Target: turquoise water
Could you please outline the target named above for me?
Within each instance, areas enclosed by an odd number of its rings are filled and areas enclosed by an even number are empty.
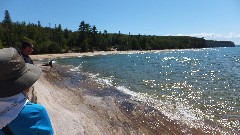
[[[82,57],[59,59],[57,62],[64,65],[73,65],[74,67],[70,71],[84,73],[98,82],[106,86],[113,86],[125,93],[132,95],[132,99],[135,100],[147,103],[160,111],[171,119],[183,122],[191,126],[205,128],[204,121],[212,121],[222,128],[216,130],[228,128],[236,130],[240,129],[240,97],[240,48],[233,48],[196,49],[186,50],[180,50],[157,52],[120,54]]]

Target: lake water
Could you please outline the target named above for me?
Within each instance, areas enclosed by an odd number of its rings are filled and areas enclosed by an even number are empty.
[[[131,95],[132,100],[144,102],[158,110],[171,119],[174,120],[180,121],[190,126],[204,128],[204,121],[212,122],[218,125],[223,130],[226,128],[236,130],[240,129],[240,55],[240,48],[238,47],[232,48],[193,49],[187,50],[154,51],[145,53],[136,53],[108,55],[81,57],[60,59],[56,61],[63,65],[73,65],[72,72],[80,72],[86,74],[97,82],[106,86],[112,86],[125,93]]]

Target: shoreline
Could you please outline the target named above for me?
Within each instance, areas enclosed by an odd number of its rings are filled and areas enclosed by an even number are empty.
[[[53,54],[44,54],[34,55],[30,55],[30,56],[33,60],[46,59],[64,58],[67,57],[75,57],[88,56],[103,55],[114,54],[118,54],[121,52],[119,51],[94,51],[96,52],[91,53],[93,52],[76,53],[69,53]],[[138,51],[134,51],[132,52],[136,52]]]
[[[57,134],[69,134],[104,135],[121,134],[126,135],[131,134],[135,135],[142,134],[148,135],[153,134],[197,134],[206,134],[201,130],[188,127],[185,125],[170,120],[158,111],[151,107],[139,102],[130,100],[126,95],[116,96],[117,94],[107,89],[106,90],[100,89],[98,85],[90,80],[83,80],[79,85],[79,87],[70,87],[66,82],[71,79],[61,74],[64,68],[56,64],[50,72],[49,67],[42,67],[43,72],[39,80],[34,85],[34,91],[31,92],[36,102],[45,106],[49,114],[56,135]]]
[[[207,122],[208,127],[210,124],[212,128],[193,128],[179,122],[171,120],[165,116],[160,112],[144,103],[132,100],[127,96],[111,88],[102,88],[95,82],[89,78],[81,77],[77,79],[75,73],[71,72],[68,72],[70,67],[66,67],[55,64],[50,72],[50,67],[40,65],[43,63],[42,59],[73,57],[100,55],[106,55],[105,51],[97,53],[80,53],[60,54],[38,55],[34,58],[36,65],[42,68],[43,72],[39,80],[34,85],[35,90],[32,93],[33,97],[29,99],[33,99],[39,103],[44,105],[48,111],[56,134],[83,134],[90,135],[94,134],[104,135],[121,134],[126,135],[131,134],[135,135],[142,134],[146,135],[151,134],[221,134],[221,127],[213,123]],[[129,51],[127,52],[108,52],[108,54],[146,53],[146,51]],[[235,134],[234,130],[228,132]],[[168,50],[160,50],[163,51],[170,51]],[[74,74],[74,77],[69,74]]]
[[[53,54],[44,54],[34,55],[30,55],[31,58],[36,61],[38,60],[47,59],[65,58],[68,57],[77,57],[90,56],[103,55],[116,54],[120,54],[137,53],[141,53],[154,52],[158,52],[173,51],[177,49],[167,49],[165,50],[158,50],[146,51],[148,50],[140,51],[136,51],[138,50],[134,51],[135,50],[128,51],[96,51],[92,52],[76,53],[69,53]]]
[[[51,54],[45,54],[31,55],[29,56],[33,59],[32,60],[36,61],[46,59],[55,59],[60,58],[75,57],[92,56],[101,55],[118,54],[124,54],[141,53],[146,53],[153,52],[151,53],[158,52],[175,51],[191,50],[198,49],[212,49],[210,48],[191,48],[189,49],[172,49],[156,50],[141,50],[143,51],[137,50],[121,51],[102,51],[86,52],[81,53],[79,52],[80,53],[73,52],[67,53]]]

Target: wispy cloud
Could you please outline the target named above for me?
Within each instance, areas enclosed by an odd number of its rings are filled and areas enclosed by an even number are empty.
[[[224,34],[208,33],[204,33],[188,34],[178,34],[174,36],[187,36],[198,37],[202,38],[200,37],[204,37],[204,39],[211,40],[228,41],[231,41],[235,43],[236,45],[240,45],[240,34],[235,33],[231,32],[232,33]]]

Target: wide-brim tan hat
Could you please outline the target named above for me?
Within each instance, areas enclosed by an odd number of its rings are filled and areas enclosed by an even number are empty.
[[[5,49],[0,49],[0,98],[8,97],[13,96],[22,92],[33,85],[39,78],[41,74],[41,68],[37,66],[30,64],[25,63],[25,62],[22,57],[18,54],[17,50],[13,48],[3,48]]]

